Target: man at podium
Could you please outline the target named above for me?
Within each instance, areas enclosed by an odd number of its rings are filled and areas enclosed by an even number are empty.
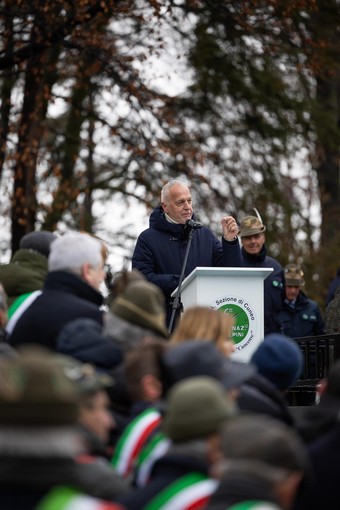
[[[178,285],[184,262],[186,262],[184,276],[188,275],[197,267],[242,267],[242,260],[239,242],[237,237],[238,231],[238,226],[234,218],[230,216],[223,217],[221,221],[223,233],[221,241],[217,238],[209,228],[200,224],[195,218],[190,190],[186,184],[177,180],[171,180],[161,190],[161,205],[155,208],[150,216],[149,227],[140,234],[137,240],[132,259],[132,267],[142,272],[148,280],[161,288],[166,298],[167,324],[169,326],[173,310],[171,294]],[[192,235],[189,253],[186,253],[190,234]]]

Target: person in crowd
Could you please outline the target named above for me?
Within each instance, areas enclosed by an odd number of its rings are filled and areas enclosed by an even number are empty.
[[[18,357],[0,360],[0,496],[1,508],[7,509],[24,508],[28,510],[39,508],[60,508],[61,501],[73,508],[117,509],[117,505],[109,502],[127,491],[128,487],[111,468],[105,470],[99,463],[78,462],[77,457],[85,453],[86,448],[82,433],[78,427],[80,388],[80,382],[77,371],[69,369],[68,365],[63,366],[55,353],[37,346],[27,346],[21,349]],[[99,501],[98,497],[106,500]]]
[[[214,378],[221,382],[230,397],[234,399],[237,398],[240,389],[244,383],[252,378],[256,373],[256,368],[254,364],[250,363],[241,362],[226,358],[211,341],[193,340],[192,341],[173,346],[165,351],[162,361],[163,368],[168,387],[170,387],[177,382],[186,378],[204,375]]]
[[[131,400],[126,389],[123,371],[123,358],[133,349],[148,339],[157,339],[163,343],[168,334],[165,324],[165,310],[163,293],[157,286],[147,281],[143,278],[133,278],[115,298],[112,302],[110,311],[105,314],[103,327],[94,320],[81,318],[67,323],[58,336],[56,347],[58,352],[72,356],[80,361],[92,363],[98,368],[110,374],[115,380],[115,384],[109,391],[111,405],[114,412],[118,427],[112,436],[117,437],[121,428],[125,426],[130,414]]]
[[[8,315],[9,319],[6,325],[6,331],[9,335],[13,330],[18,319],[35,298],[41,293],[46,277],[48,269],[48,257],[51,243],[58,238],[53,232],[44,231],[37,231],[26,234],[20,241],[19,248],[14,254],[9,264],[0,265],[0,282],[3,278],[4,286],[8,296]]]
[[[157,336],[165,339],[168,338],[168,332],[166,326],[166,317],[165,298],[158,286],[143,279],[133,279],[125,288],[113,301],[109,309],[110,313],[106,316],[103,333],[109,337],[120,345],[123,350],[137,344],[144,336]]]
[[[220,455],[219,442],[219,430],[223,423],[235,416],[237,410],[232,400],[228,398],[222,385],[214,378],[197,376],[180,382],[170,389],[162,427],[165,434],[171,441],[168,452],[156,461],[151,472],[149,481],[145,486],[131,491],[117,500],[130,510],[140,510],[148,508],[156,508],[160,510],[171,507],[180,510],[191,508],[199,509],[204,507],[216,488],[216,481],[209,476],[209,467],[218,460]]]
[[[165,308],[164,297],[160,289],[155,285],[142,278],[131,280],[112,302],[109,310],[104,316],[102,325],[92,319],[78,318],[66,324],[58,336],[56,344],[57,351],[71,356],[81,361],[92,363],[99,368],[108,371],[119,365],[122,361],[123,355],[147,337],[158,337],[164,339],[169,336],[165,324]]]
[[[332,281],[331,282],[328,289],[326,299],[326,308],[329,304],[333,299],[334,298],[336,289],[339,287],[340,283],[340,267],[337,271],[336,275]]]
[[[340,285],[338,285],[334,292],[334,296],[327,306],[325,314],[325,333],[328,334],[340,333]]]
[[[161,288],[166,298],[167,324],[168,328],[173,317],[172,300],[171,295],[178,285],[181,273],[189,236],[192,228],[195,230],[187,260],[184,276],[188,275],[198,266],[205,267],[216,266],[237,267],[241,266],[241,257],[238,239],[238,226],[234,218],[230,216],[223,217],[221,221],[223,233],[222,240],[218,240],[208,227],[194,228],[192,222],[197,226],[196,218],[193,209],[191,193],[187,185],[177,180],[171,180],[163,187],[161,193],[161,205],[155,208],[150,217],[149,228],[142,232],[138,237],[132,257],[132,267],[142,272],[147,279]]]
[[[0,282],[0,357],[13,357],[17,356],[16,351],[6,342],[7,334],[5,328],[7,323],[8,317],[8,309],[7,296],[5,290]]]
[[[185,310],[170,339],[170,343],[174,345],[178,345],[183,342],[190,341],[194,339],[208,340],[213,342],[221,353],[228,357],[235,351],[235,345],[232,339],[232,329],[234,321],[231,315],[205,306],[192,306]]]
[[[117,442],[113,463],[119,474],[127,478],[133,470],[134,483],[139,486],[145,485],[151,468],[154,462],[168,447],[168,440],[159,432],[169,389],[178,382],[191,377],[202,376],[212,377],[222,384],[230,399],[235,399],[240,385],[255,373],[255,368],[248,364],[231,361],[221,354],[211,341],[194,340],[177,345],[154,341],[141,345],[127,354],[124,364],[127,389],[132,401],[129,420]]]
[[[0,280],[3,285],[8,297],[9,311],[10,317],[13,312],[11,308],[13,304],[20,296],[29,294],[37,290],[41,290],[44,284],[48,268],[48,258],[51,244],[57,237],[54,233],[44,230],[29,233],[23,236],[19,244],[19,248],[13,255],[9,263],[0,265]],[[14,311],[18,305],[18,303],[13,308]]]
[[[293,416],[288,409],[287,392],[290,387],[297,382],[303,371],[303,365],[304,363],[302,351],[295,341],[279,333],[273,333],[265,336],[263,341],[259,345],[249,360],[257,369],[257,373],[243,384],[239,395],[237,401],[239,408],[244,411],[260,414],[265,414],[277,419],[290,426],[294,426],[295,422]]]
[[[58,335],[55,344],[55,350],[60,353],[74,358],[84,363],[90,363],[98,369],[108,373],[122,362],[123,358],[123,353],[120,347],[113,342],[103,334],[103,326],[97,320],[85,317],[81,317],[67,322]],[[106,312],[103,319],[105,321]]]
[[[334,417],[334,422],[332,428],[307,445],[307,449],[313,472],[313,483],[302,493],[296,508],[298,510],[318,510],[322,508],[339,508],[340,502],[339,479],[339,473],[338,464],[340,453],[340,428],[339,409],[338,412]]]
[[[279,314],[279,321],[281,325],[281,332],[287,336],[294,338],[321,335],[325,333],[324,321],[320,310],[316,302],[310,299],[301,289],[305,284],[304,274],[300,266],[294,263],[290,263],[284,267],[285,277],[285,297],[282,308]]]
[[[116,426],[110,407],[110,400],[108,394],[108,389],[114,385],[114,380],[107,374],[96,369],[96,367],[89,363],[83,363],[69,356],[63,355],[56,355],[56,362],[59,361],[62,367],[69,375],[75,379],[79,387],[79,414],[78,419],[79,427],[84,436],[86,444],[86,454],[80,458],[86,461],[99,459],[101,461],[104,459],[108,462],[111,456],[110,445],[109,446],[111,432]]]
[[[240,224],[240,235],[242,246],[243,265],[246,267],[252,267],[273,268],[273,272],[264,281],[264,333],[281,332],[281,327],[278,319],[278,315],[282,308],[284,297],[284,273],[281,264],[275,259],[267,255],[267,249],[265,243],[265,235],[266,227],[257,216],[248,215],[244,217]]]
[[[267,416],[245,415],[241,414],[223,424],[221,429],[223,461],[213,465],[213,473],[220,481],[205,510],[239,510],[243,509],[252,510],[293,510],[304,482],[310,473],[310,466],[305,448],[301,440],[294,430],[274,419]],[[316,508],[324,508],[323,505]]]
[[[7,295],[2,284],[0,282],[0,342],[4,341],[6,337],[5,327],[7,323],[8,317],[8,306]]]
[[[162,358],[169,345],[165,342],[157,339],[141,343],[126,353],[123,365],[123,376],[128,398],[127,403],[129,407],[125,417],[117,416],[118,425],[117,438],[112,459],[112,464],[117,472],[125,479],[129,480],[135,485],[140,486],[145,484],[154,459],[166,451],[168,441],[159,432],[167,388],[162,362]],[[148,455],[143,454],[148,450]],[[151,448],[151,444],[157,449]],[[120,390],[119,399],[122,392]]]
[[[318,392],[319,398],[319,403],[305,407],[304,412],[298,413],[298,418],[296,422],[296,426],[301,436],[305,443],[310,443],[316,440],[332,429],[337,424],[340,411],[340,359],[337,359],[330,369],[327,377],[320,381]]]
[[[89,234],[77,232],[69,232],[55,240],[51,245],[48,261],[48,272],[42,292],[21,315],[8,337],[8,341],[12,346],[16,347],[22,344],[33,343],[44,345],[54,350],[56,346],[56,342],[58,335],[65,324],[77,318],[90,318],[103,325],[103,312],[101,308],[103,301],[103,297],[99,290],[101,284],[104,278],[102,247],[102,243]]]

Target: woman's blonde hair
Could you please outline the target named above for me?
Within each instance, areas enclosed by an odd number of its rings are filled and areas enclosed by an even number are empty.
[[[196,339],[212,341],[220,351],[224,351],[224,343],[229,340],[232,342],[232,328],[234,324],[234,320],[231,315],[208,307],[200,306],[195,306],[186,309],[182,316],[171,337],[170,341],[173,345]]]

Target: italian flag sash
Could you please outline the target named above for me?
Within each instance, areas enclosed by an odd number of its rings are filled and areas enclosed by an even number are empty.
[[[33,302],[42,292],[40,289],[36,291],[20,295],[11,305],[8,310],[8,315],[9,319],[5,328],[8,334],[11,334],[17,322],[21,316],[26,310]]]
[[[209,479],[201,473],[191,472],[175,481],[157,494],[142,510],[198,510],[204,507],[217,487],[218,483],[216,480]]]
[[[151,435],[161,422],[161,415],[159,411],[154,408],[149,408],[140,414],[129,424],[127,426],[118,440],[111,462],[119,474],[124,478],[128,477],[132,471],[137,458],[142,449]]]
[[[98,500],[90,496],[80,493],[73,488],[60,486],[53,489],[46,495],[36,508],[35,510],[119,510],[121,507],[112,503]]]
[[[280,510],[280,508],[276,505],[272,503],[264,501],[248,500],[249,501],[244,501],[236,504],[228,508],[230,509],[227,510]]]
[[[168,450],[169,446],[171,442],[169,438],[162,433],[157,433],[145,447],[141,450],[140,454],[137,459],[135,467],[135,485],[138,487],[143,487],[149,480],[150,474],[153,466],[157,459],[163,456]]]

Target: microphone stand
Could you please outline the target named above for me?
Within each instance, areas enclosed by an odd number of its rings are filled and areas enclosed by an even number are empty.
[[[191,227],[188,221],[186,226],[189,226],[190,230],[184,259],[177,289],[177,291],[172,304],[172,312],[170,321],[168,329],[168,333],[171,334],[173,328],[174,322],[176,315],[182,311],[183,307],[181,300],[181,288],[187,263],[189,253],[194,233],[196,229],[201,227],[203,225]]]

